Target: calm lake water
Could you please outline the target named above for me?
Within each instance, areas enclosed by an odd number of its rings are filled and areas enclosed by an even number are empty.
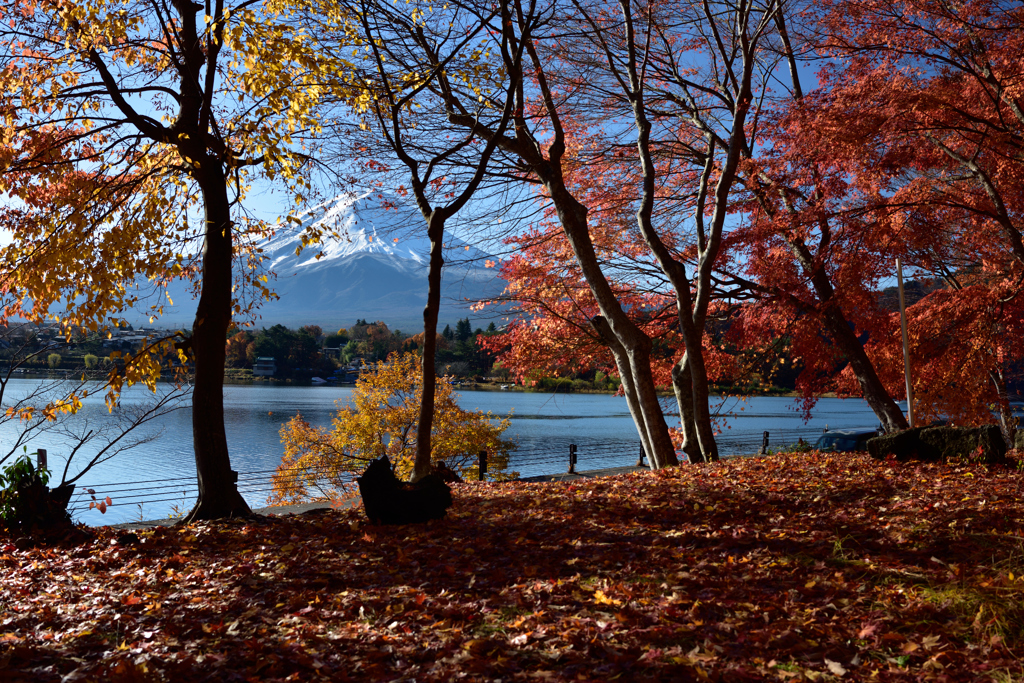
[[[639,439],[624,398],[600,394],[557,395],[508,391],[465,391],[458,395],[462,407],[505,415],[512,411],[512,424],[506,435],[520,444],[511,466],[523,476],[566,471],[570,444],[577,444],[579,470],[635,464],[639,451]],[[188,509],[194,501],[195,488],[190,409],[186,406],[141,427],[138,433],[151,441],[98,466],[79,481],[80,486],[95,488],[99,497],[110,495],[115,504],[104,515],[87,509],[88,495],[73,498],[76,518],[90,525],[165,517],[176,510]],[[270,489],[267,481],[283,455],[278,429],[298,412],[314,425],[329,425],[337,403],[350,400],[351,387],[316,386],[230,385],[225,387],[225,418],[233,468],[240,472],[240,488],[252,506],[263,507]],[[806,424],[792,398],[756,397],[743,401],[732,399],[715,404],[721,419],[720,450],[725,455],[751,454],[759,448],[763,431],[770,431],[770,446],[796,442],[799,437],[812,442],[823,428],[874,427],[878,422],[865,402],[858,399],[822,399]],[[35,437],[28,444],[28,450],[47,448],[51,470],[62,471],[67,455],[67,438],[53,432]],[[91,428],[113,423],[101,396],[88,397],[74,424]],[[41,380],[19,379],[10,383],[7,396],[23,395],[39,386]],[[121,400],[129,409],[151,399],[149,391],[132,387]],[[17,424],[0,425],[0,443],[11,443]],[[665,404],[669,426],[678,426],[674,400]],[[69,471],[76,472],[75,464],[96,450],[77,453]]]

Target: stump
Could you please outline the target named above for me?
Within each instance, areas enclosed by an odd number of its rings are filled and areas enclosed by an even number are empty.
[[[443,461],[436,461],[433,466],[434,468],[434,473],[443,481],[448,484],[455,483],[463,483],[463,479],[452,469]]]
[[[395,476],[387,455],[371,462],[361,477],[357,481],[367,517],[372,523],[394,525],[426,522],[430,520],[443,518],[452,502],[451,490],[437,474],[428,475],[414,484],[403,483]]]

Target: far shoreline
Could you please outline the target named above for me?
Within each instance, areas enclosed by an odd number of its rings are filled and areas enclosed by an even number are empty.
[[[461,381],[457,380],[453,384],[457,390],[470,391],[498,392],[505,391],[528,393],[567,395],[575,394],[582,395],[595,394],[614,395],[618,393],[616,389],[606,389],[588,388],[570,391],[551,391],[498,381],[489,382]],[[311,378],[303,377],[272,378],[247,376],[240,373],[227,372],[224,379],[224,386],[256,386],[261,385],[303,387],[355,387],[355,382],[329,382],[325,384],[312,384]],[[89,381],[102,382],[107,376],[106,370],[88,372],[80,374],[72,371],[27,371],[13,374],[11,379],[29,379],[77,381],[83,379]],[[802,397],[799,392],[779,387],[774,387],[765,391],[724,391],[717,389],[709,391],[709,397],[741,398],[773,397],[798,399]],[[663,398],[674,398],[674,393],[669,389],[660,389],[657,394]],[[839,398],[835,392],[825,392],[814,398]],[[174,377],[167,375],[162,375],[159,381],[163,383],[173,383]]]

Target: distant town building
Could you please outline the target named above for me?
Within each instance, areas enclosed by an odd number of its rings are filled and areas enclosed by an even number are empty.
[[[276,372],[276,360],[272,357],[258,357],[255,362],[253,368],[253,376],[273,376]]]

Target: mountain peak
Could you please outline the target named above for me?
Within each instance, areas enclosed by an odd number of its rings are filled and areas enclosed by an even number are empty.
[[[407,201],[375,190],[340,196],[297,216],[261,246],[265,266],[277,276],[269,282],[279,299],[261,303],[257,326],[319,324],[325,328],[350,326],[357,318],[381,320],[393,328],[412,330],[421,328],[427,290],[427,277],[430,243],[426,236],[426,223],[419,211]],[[495,269],[484,266],[492,256],[451,236],[445,240],[445,268],[442,278],[441,326],[469,315],[471,301],[497,296],[505,288]],[[191,326],[196,306],[185,283],[173,283],[168,291],[176,305],[161,320],[166,324]],[[322,243],[302,246],[303,234],[314,225],[324,233]]]
[[[291,222],[282,228],[262,247],[269,260],[269,269],[280,275],[302,268],[320,268],[333,261],[359,254],[375,254],[425,265],[429,262],[430,242],[426,235],[426,223],[418,209],[402,198],[388,197],[376,190],[342,195],[298,215],[299,223]],[[488,254],[451,236],[447,236],[444,245],[446,262],[486,261]],[[312,229],[323,234],[322,243],[309,245],[296,252],[302,245],[302,235]]]

